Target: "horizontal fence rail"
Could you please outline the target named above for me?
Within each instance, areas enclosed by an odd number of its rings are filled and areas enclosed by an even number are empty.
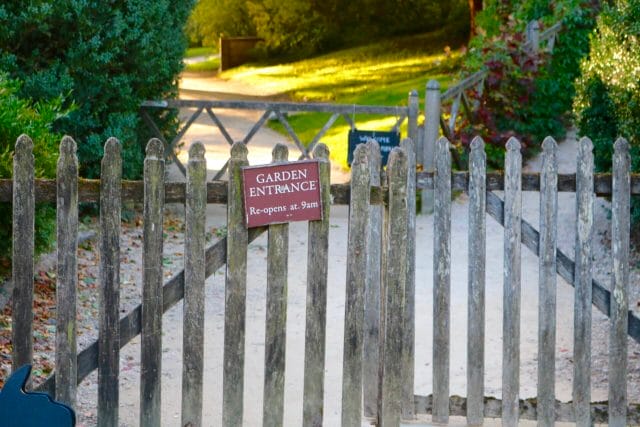
[[[35,203],[56,203],[56,181],[49,179],[34,179]],[[78,202],[100,202],[100,180],[78,178]],[[135,202],[140,203],[144,201],[143,186],[143,181],[127,181],[123,180],[121,186],[121,194],[122,202]],[[227,181],[207,182],[207,203],[214,204],[227,204]],[[185,203],[186,183],[178,182],[165,182],[165,203]],[[595,173],[594,178],[594,195],[599,196],[612,196],[612,173]],[[349,184],[331,184],[331,203],[337,205],[344,205],[349,204]],[[451,175],[452,191],[467,191],[469,183],[469,171],[453,171]],[[486,190],[491,191],[504,191],[504,174],[500,172],[488,172],[486,176]],[[522,191],[540,191],[540,173],[522,173]],[[576,192],[576,174],[558,174],[558,192]],[[434,177],[434,172],[417,172],[416,177],[416,185],[418,189],[433,189]],[[0,202],[12,202],[13,192],[13,181],[9,179],[0,179]],[[371,185],[371,204],[379,204],[386,199],[386,189],[379,186]],[[640,195],[640,174],[630,174],[630,195]]]

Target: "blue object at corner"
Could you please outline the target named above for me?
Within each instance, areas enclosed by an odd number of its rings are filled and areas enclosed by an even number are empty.
[[[64,404],[53,401],[47,393],[26,392],[25,388],[31,372],[31,365],[24,365],[10,376],[0,394],[0,427],[75,427],[75,413],[71,408]]]

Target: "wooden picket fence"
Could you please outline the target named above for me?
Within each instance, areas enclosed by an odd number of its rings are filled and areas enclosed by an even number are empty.
[[[501,417],[505,426],[516,426],[519,419],[538,419],[540,425],[553,425],[553,421],[574,421],[580,426],[602,421],[614,426],[640,423],[640,407],[627,404],[627,337],[640,341],[640,321],[628,308],[630,194],[640,194],[640,177],[630,175],[629,145],[622,139],[615,143],[613,175],[594,175],[592,145],[588,139],[580,140],[577,175],[558,175],[555,142],[549,137],[543,143],[543,173],[523,175],[519,141],[508,140],[504,173],[488,173],[482,139],[472,141],[469,172],[452,172],[449,142],[443,137],[436,142],[434,172],[416,173],[416,149],[409,138],[391,152],[386,171],[381,174],[379,148],[374,140],[358,147],[354,155],[351,185],[330,185],[328,149],[320,142],[312,153],[320,162],[323,220],[309,222],[303,406],[303,426],[317,426],[323,423],[329,225],[331,204],[350,204],[344,329],[342,426],[359,426],[365,416],[383,426],[398,426],[401,419],[412,419],[418,414],[431,414],[435,422],[446,423],[451,415],[466,416],[470,425],[479,425],[485,417]],[[120,143],[113,138],[106,142],[100,181],[79,179],[75,142],[66,136],[61,143],[57,181],[34,180],[32,142],[24,135],[16,143],[13,180],[0,180],[0,201],[13,201],[14,217],[13,367],[32,362],[33,240],[34,203],[55,200],[58,211],[58,247],[56,357],[55,374],[39,388],[74,406],[78,385],[91,371],[98,369],[98,421],[101,426],[118,426],[119,348],[141,333],[140,426],[161,426],[161,392],[162,314],[184,297],[184,326],[181,425],[203,426],[204,280],[226,263],[223,398],[223,426],[242,426],[244,383],[247,244],[267,230],[268,253],[263,424],[283,424],[286,335],[288,224],[247,229],[244,221],[241,167],[248,164],[246,145],[236,142],[231,149],[228,182],[207,182],[203,146],[197,142],[190,148],[186,184],[164,182],[164,146],[155,138],[147,146],[143,182],[121,181]],[[433,395],[414,395],[415,284],[416,188],[434,190]],[[449,396],[451,229],[451,191],[462,190],[469,192],[469,277],[467,398]],[[485,211],[504,225],[504,299],[502,400],[484,396]],[[100,328],[98,340],[76,356],[76,260],[79,201],[100,201]],[[537,399],[523,400],[519,397],[520,355],[520,254],[522,242],[540,256],[539,374]],[[120,213],[122,201],[144,201],[143,303],[120,319],[119,308]],[[566,404],[555,400],[555,301],[556,273],[576,287],[573,401]],[[593,280],[590,263],[595,194],[612,195],[613,291]],[[611,317],[608,403],[591,403],[590,391],[591,304]],[[164,204],[170,202],[186,203],[185,269],[163,284],[162,237]],[[576,191],[578,205],[575,263],[556,247],[557,191]],[[206,203],[227,203],[227,237],[205,249],[204,223]],[[541,191],[540,234],[521,217],[521,191]],[[287,147],[278,144],[273,151],[274,163],[288,158]],[[504,201],[492,192],[496,189],[504,192]]]

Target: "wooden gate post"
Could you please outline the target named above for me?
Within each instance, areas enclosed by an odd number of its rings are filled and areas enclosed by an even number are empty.
[[[231,157],[229,161],[229,180],[227,214],[227,252],[225,294],[224,360],[223,395],[223,426],[228,427],[242,426],[243,412],[243,397],[244,375],[246,298],[247,258],[248,233],[244,219],[244,203],[242,174],[241,167],[248,165],[247,156],[247,147],[241,142],[235,142],[231,149]]]
[[[344,340],[343,363],[342,408],[342,426],[359,426],[362,421],[362,392],[364,297],[366,277],[368,246],[367,236],[369,225],[370,177],[368,153],[368,146],[361,144],[356,147],[352,164],[348,241]]]
[[[120,314],[120,233],[121,211],[121,187],[122,165],[120,142],[114,138],[108,138],[104,148],[104,156],[101,163],[100,216],[100,306],[98,372],[98,426],[103,427],[118,427],[119,390],[120,330],[119,326]]]
[[[431,80],[426,84],[425,107],[424,140],[422,159],[423,167],[426,172],[433,172],[434,168],[434,159],[436,140],[438,139],[440,126],[441,104],[440,84],[435,80]],[[421,211],[424,215],[433,213],[434,207],[434,191],[431,189],[422,189],[422,198]]]
[[[540,33],[539,24],[537,20],[532,20],[527,24],[525,36],[528,47],[532,52],[538,52],[540,43]]]
[[[408,130],[407,137],[411,139],[414,143],[414,154],[417,163],[422,163],[423,151],[419,149],[424,147],[418,137],[418,126],[419,104],[419,95],[417,90],[411,90],[408,97]]]
[[[25,364],[31,364],[33,357],[33,326],[34,252],[34,224],[35,206],[33,142],[27,135],[21,135],[16,142],[13,167],[13,220],[12,279],[14,287],[12,298],[12,373]]]
[[[323,408],[325,353],[327,290],[328,258],[329,220],[331,198],[330,191],[330,174],[329,151],[325,144],[320,143],[314,148],[314,158],[320,160],[320,180],[322,203],[322,220],[310,221],[308,231],[308,253],[306,313],[304,378],[303,407],[303,427],[315,427],[323,424]]]
[[[57,166],[57,256],[58,262],[56,288],[57,325],[56,330],[56,400],[75,408],[77,385],[76,297],[77,287],[77,245],[78,223],[78,162],[76,154],[76,142],[66,135],[62,140],[60,147],[60,155]]]
[[[403,383],[402,364],[404,309],[404,292],[406,283],[407,230],[408,226],[407,213],[407,166],[408,160],[404,149],[395,147],[390,154],[387,168],[389,187],[388,217],[389,218],[385,251],[387,255],[386,270],[384,276],[384,331],[382,335],[382,343],[379,409],[379,427],[398,427],[402,413]]]

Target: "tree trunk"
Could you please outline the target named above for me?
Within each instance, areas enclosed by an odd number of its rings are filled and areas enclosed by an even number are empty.
[[[470,16],[470,37],[476,36],[476,27],[475,18],[477,13],[483,10],[483,0],[468,0],[469,4]]]

